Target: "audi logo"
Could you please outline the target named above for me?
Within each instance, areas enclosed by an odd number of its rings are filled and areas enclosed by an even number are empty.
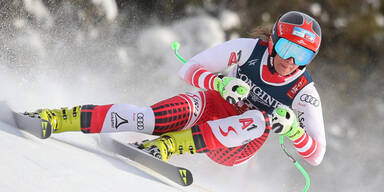
[[[300,98],[301,101],[308,103],[316,107],[318,107],[320,105],[320,101],[316,98],[311,95],[305,94],[303,94]]]
[[[139,113],[136,115],[137,119],[137,129],[139,130],[143,130],[144,128],[144,115],[143,113]]]

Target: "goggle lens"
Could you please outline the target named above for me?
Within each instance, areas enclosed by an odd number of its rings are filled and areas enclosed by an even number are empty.
[[[292,42],[284,38],[280,38],[277,42],[274,48],[277,54],[284,59],[289,59],[287,58],[293,57],[296,65],[302,66],[306,65],[311,61],[315,54],[314,52],[302,46]]]

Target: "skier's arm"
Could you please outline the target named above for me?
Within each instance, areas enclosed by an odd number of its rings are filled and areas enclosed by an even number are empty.
[[[322,110],[320,98],[317,91],[312,82],[301,90],[295,97],[293,102],[292,107],[296,112],[297,118],[300,123],[300,127],[305,130],[304,134],[299,138],[294,141],[294,145],[299,153],[306,161],[315,166],[320,164],[322,160],[325,153],[326,147],[326,143]]]
[[[234,64],[242,64],[246,62],[250,56],[258,40],[256,39],[250,39],[242,38],[228,41],[214,47],[208,49],[198,54],[192,58],[180,69],[179,74],[180,78],[184,80],[190,84],[196,87],[205,89],[214,90],[214,80],[219,77],[213,73],[225,71],[229,67]]]

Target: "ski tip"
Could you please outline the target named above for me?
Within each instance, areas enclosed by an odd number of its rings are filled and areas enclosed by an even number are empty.
[[[181,180],[181,185],[186,186],[188,186],[192,184],[193,182],[193,177],[191,172],[187,169],[183,168],[179,168],[179,172]]]

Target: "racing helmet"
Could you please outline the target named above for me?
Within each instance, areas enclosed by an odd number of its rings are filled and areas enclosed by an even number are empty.
[[[319,23],[315,19],[308,15],[301,12],[295,11],[291,11],[284,14],[275,22],[270,39],[269,38],[268,46],[269,54],[273,56],[277,53],[281,58],[286,59],[293,57],[296,64],[303,67],[310,63],[312,59],[316,56],[319,50],[321,41],[321,29]]]

